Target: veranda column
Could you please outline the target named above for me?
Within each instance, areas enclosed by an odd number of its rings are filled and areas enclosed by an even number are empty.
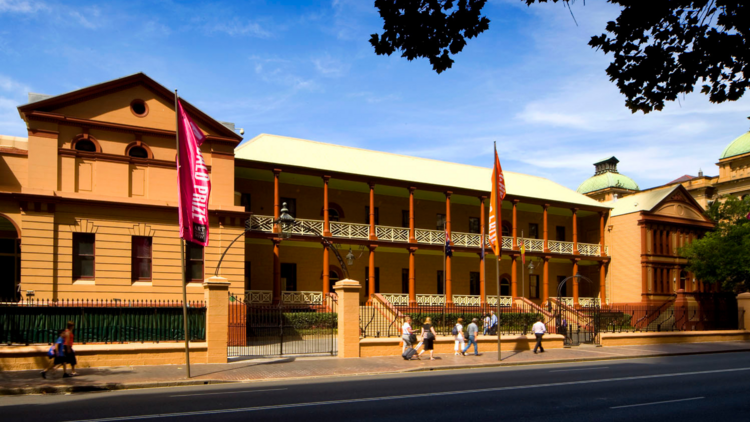
[[[600,297],[601,305],[604,305],[606,302],[606,262],[601,260],[599,264],[600,266]]]
[[[543,293],[542,304],[546,304],[549,299],[549,264],[550,256],[543,256]]]
[[[549,205],[544,203],[543,208],[543,249],[545,253],[551,252],[550,251],[548,247],[548,209]]]
[[[272,296],[272,300],[274,304],[278,304],[281,299],[281,294],[280,259],[280,244],[283,239],[277,238],[272,238],[273,246],[273,279]]]
[[[573,301],[574,307],[577,307],[579,302],[579,278],[574,276],[573,281]],[[580,260],[579,258],[575,258],[571,260],[573,264],[573,275],[578,274],[578,263]]]
[[[330,229],[329,202],[329,184],[330,176],[323,176],[324,186],[324,197],[323,212],[324,220],[323,235],[327,237],[332,236]]]
[[[281,203],[280,205],[279,184],[279,177],[282,170],[278,169],[273,169],[274,177],[274,221],[278,221],[280,215]],[[273,228],[273,233],[278,233],[280,232],[278,223],[274,223]]]
[[[513,254],[511,257],[511,297],[513,298],[517,297],[517,287],[518,281],[517,272],[517,268],[518,262],[517,264],[518,256]]]
[[[446,255],[445,272],[445,286],[446,304],[453,304],[452,295],[452,286],[451,265],[451,261],[452,257]],[[452,192],[447,190],[445,194],[446,198],[446,232],[447,240],[452,243],[451,228],[450,205],[450,199]]]
[[[647,224],[640,224],[641,248],[641,254],[642,266],[641,270],[642,284],[642,295],[650,294],[648,283],[648,267],[646,263],[645,258],[648,252],[647,245]],[[646,295],[641,298],[645,299]]]
[[[512,201],[512,250],[519,250],[517,239],[517,204],[520,202],[517,198]]]
[[[578,208],[572,208],[572,228],[573,234],[572,232],[573,246],[573,254],[577,255],[579,254],[578,247],[578,233],[577,218],[577,214]]]
[[[416,247],[408,247],[409,253],[409,306],[416,306],[416,294],[415,271],[415,253],[418,248]]]
[[[600,219],[600,255],[602,256],[606,256],[605,252],[604,235],[604,220],[605,222],[604,216],[604,212],[599,211]]]
[[[417,243],[415,232],[415,218],[414,197],[414,193],[416,189],[415,187],[410,187],[409,190],[409,243]]]
[[[376,280],[375,257],[375,250],[377,247],[377,245],[368,245],[369,253],[369,257],[368,280],[369,278],[368,287],[368,298],[370,298],[376,293],[375,288]]]
[[[375,197],[374,190],[375,186],[372,182],[369,185],[370,204],[369,209],[370,230],[369,239],[372,240],[377,240],[376,230],[375,225]]]
[[[483,306],[486,302],[486,283],[485,260],[485,255],[484,257],[480,251],[479,255],[480,259],[480,266],[479,270],[480,278],[480,301]],[[480,248],[485,244],[485,253],[487,249],[486,250],[485,213],[485,201],[488,196],[479,196],[480,204],[480,232],[481,236],[480,243]]]
[[[330,289],[330,275],[329,254],[330,252],[328,248],[325,243],[321,243],[323,244],[323,261],[322,284],[323,282],[322,289],[324,295],[328,294]]]

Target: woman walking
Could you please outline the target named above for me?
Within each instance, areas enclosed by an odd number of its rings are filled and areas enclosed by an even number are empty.
[[[412,338],[413,332],[411,325],[412,319],[408,316],[406,316],[402,328],[402,344],[403,342],[402,351],[402,356],[407,348],[412,348],[413,346]]]
[[[431,318],[427,317],[422,327],[421,334],[422,341],[424,345],[424,349],[418,354],[420,355],[426,351],[429,351],[430,356],[430,360],[435,360],[434,355],[434,341],[436,337],[436,333],[431,323]]]
[[[454,355],[464,354],[462,352],[465,345],[465,340],[463,334],[463,322],[464,322],[463,318],[458,318],[456,325],[454,327],[452,334],[454,334]]]
[[[75,325],[73,321],[68,321],[66,330],[64,331],[62,336],[64,340],[64,344],[63,344],[66,361],[71,367],[71,371],[70,376],[77,376],[75,368],[77,361],[73,347],[74,338],[73,329]]]

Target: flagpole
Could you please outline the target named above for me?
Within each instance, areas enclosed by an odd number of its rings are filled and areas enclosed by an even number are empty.
[[[181,276],[182,284],[182,297],[183,319],[183,323],[185,342],[185,351],[186,373],[188,379],[191,378],[190,370],[189,347],[189,336],[187,308],[186,281],[185,281],[184,240],[181,236],[179,237],[180,247]],[[179,134],[179,117],[178,94],[176,89],[175,92],[175,102],[176,132],[176,157],[178,173],[178,190],[180,189],[179,178],[180,155]]]
[[[526,298],[525,297],[525,241],[522,240],[524,248],[524,256],[522,260],[522,297]],[[524,233],[522,229],[522,234],[521,238],[524,239]]]
[[[444,243],[444,248],[443,271],[443,296],[444,294],[442,325],[444,330],[446,329],[445,324],[446,305],[447,301],[446,282],[446,271],[447,249],[448,239],[447,232],[444,225],[444,231],[446,239]]]

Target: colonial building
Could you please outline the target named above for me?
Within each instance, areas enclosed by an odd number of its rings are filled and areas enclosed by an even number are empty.
[[[34,96],[17,110],[28,127],[28,138],[3,137],[0,152],[0,255],[4,268],[0,295],[15,300],[28,297],[56,299],[179,299],[181,291],[181,268],[184,264],[190,300],[202,298],[201,282],[215,272],[220,258],[232,240],[243,234],[247,219],[249,232],[228,250],[218,273],[230,281],[232,291],[257,302],[310,302],[331,291],[332,283],[346,276],[345,269],[321,242],[318,231],[353,261],[348,267],[349,276],[367,285],[361,300],[376,292],[396,304],[493,304],[498,292],[496,260],[486,243],[487,207],[491,169],[263,134],[238,147],[241,140],[230,124],[219,122],[183,100],[184,107],[208,137],[202,149],[213,186],[209,204],[211,232],[208,248],[188,244],[185,260],[180,263],[176,201],[174,93],[141,73],[56,96]],[[540,304],[558,295],[558,282],[578,272],[586,276],[587,283],[568,283],[560,293],[568,302],[586,305],[608,299],[607,271],[610,261],[604,239],[610,207],[543,178],[506,171],[507,193],[502,210],[503,254],[499,267],[501,304],[510,305],[515,299]],[[283,238],[276,223],[283,204],[297,221],[290,238]],[[453,256],[442,259],[446,235],[451,239]],[[521,263],[521,245],[526,249],[526,266]]]

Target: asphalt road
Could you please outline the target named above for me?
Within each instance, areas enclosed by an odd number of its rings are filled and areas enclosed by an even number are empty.
[[[294,420],[305,422],[346,420],[369,421],[373,420],[436,421],[440,420],[601,421],[750,421],[750,353],[721,354],[500,368],[441,371],[403,374],[321,378],[286,381],[170,388],[47,396],[0,396],[0,417],[1,421],[165,421],[178,420],[199,421]]]

